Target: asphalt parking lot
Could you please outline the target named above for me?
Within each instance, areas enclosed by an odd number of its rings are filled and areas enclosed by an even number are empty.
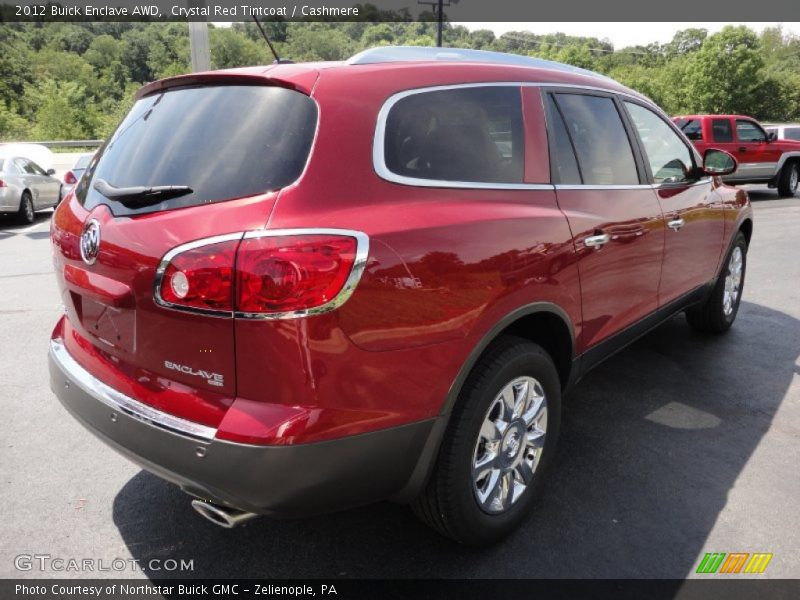
[[[680,315],[598,368],[579,385],[566,404],[559,451],[544,498],[524,527],[506,542],[480,552],[455,546],[420,525],[407,508],[385,503],[343,513],[297,521],[257,520],[235,530],[222,530],[195,515],[183,493],[116,455],[69,417],[48,389],[46,356],[49,334],[60,312],[47,239],[50,213],[39,214],[33,226],[20,226],[0,217],[0,415],[0,500],[5,512],[0,540],[0,577],[158,577],[162,576],[291,578],[308,577],[596,577],[679,578],[691,576],[705,552],[769,552],[775,555],[762,577],[800,578],[800,361],[800,198],[782,201],[765,188],[753,188],[755,223],[743,300],[737,323],[727,336],[708,337],[692,332]],[[60,558],[135,559],[146,565],[152,558],[193,560],[193,571],[177,573],[132,570],[99,572],[17,571],[14,557],[23,554],[45,554]]]

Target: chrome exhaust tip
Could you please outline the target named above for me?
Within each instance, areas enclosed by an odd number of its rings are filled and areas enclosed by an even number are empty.
[[[202,516],[216,525],[221,527],[230,529],[235,527],[259,516],[258,514],[238,510],[211,503],[203,500],[196,499],[191,502],[192,508]]]

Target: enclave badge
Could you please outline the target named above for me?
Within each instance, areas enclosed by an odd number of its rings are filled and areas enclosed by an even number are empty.
[[[80,240],[80,251],[82,259],[86,264],[91,265],[95,263],[99,253],[100,237],[100,227],[99,222],[95,219],[91,219],[85,223]]]

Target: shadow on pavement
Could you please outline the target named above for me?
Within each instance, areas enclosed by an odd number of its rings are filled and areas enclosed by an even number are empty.
[[[132,556],[144,563],[153,558],[194,559],[194,572],[175,575],[194,577],[395,577],[470,578],[598,577],[683,578],[692,571],[731,488],[772,421],[794,375],[800,347],[800,322],[784,313],[743,302],[736,325],[727,335],[716,337],[694,333],[679,315],[596,369],[575,389],[565,407],[560,446],[543,499],[522,529],[502,544],[483,551],[468,550],[442,539],[418,523],[407,508],[386,503],[308,520],[284,521],[262,518],[235,530],[223,530],[203,520],[189,508],[189,498],[174,487],[143,471],[121,488],[114,501],[113,518]]]

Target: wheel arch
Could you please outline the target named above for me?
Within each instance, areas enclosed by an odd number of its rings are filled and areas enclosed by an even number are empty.
[[[440,413],[445,416],[450,413],[470,372],[493,342],[505,335],[512,335],[532,341],[546,350],[555,364],[563,389],[567,386],[571,376],[575,351],[575,341],[574,328],[570,319],[566,312],[558,306],[549,302],[536,302],[517,309],[499,320],[478,342],[465,360],[451,385]]]
[[[745,218],[739,226],[738,231],[742,232],[745,237],[748,247],[752,236],[753,228],[753,221],[749,218]]]
[[[530,340],[540,345],[551,355],[558,371],[563,388],[567,387],[573,374],[573,361],[575,354],[575,338],[573,325],[566,312],[558,306],[549,302],[537,302],[519,308],[499,320],[478,342],[465,360],[451,385],[438,417],[428,437],[414,469],[405,486],[392,496],[392,500],[401,503],[407,503],[414,499],[424,489],[438,456],[441,443],[448,425],[450,416],[468,375],[493,342],[505,335],[513,335]]]

